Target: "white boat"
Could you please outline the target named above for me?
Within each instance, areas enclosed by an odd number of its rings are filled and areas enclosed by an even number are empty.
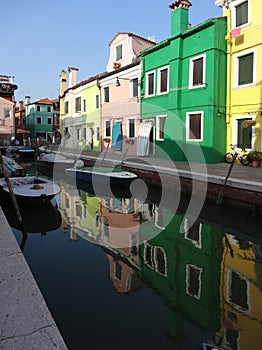
[[[68,158],[65,157],[59,154],[53,153],[41,153],[38,158],[36,162],[37,164],[37,169],[44,174],[48,176],[52,177],[53,173],[53,171],[63,171],[67,168],[71,166],[74,166],[75,162],[75,160]]]
[[[32,205],[39,205],[48,202],[58,194],[60,193],[60,187],[55,183],[47,179],[36,176],[26,176],[24,177],[13,177],[9,179],[11,186],[17,201],[19,204]],[[6,196],[9,200],[11,199],[8,186],[5,179],[0,179],[0,190],[1,196]]]
[[[94,183],[105,184],[123,184],[130,183],[137,178],[137,175],[133,173],[121,168],[117,168],[95,167],[94,168],[90,167],[75,167],[71,168],[65,169],[67,175],[74,178],[78,180]]]

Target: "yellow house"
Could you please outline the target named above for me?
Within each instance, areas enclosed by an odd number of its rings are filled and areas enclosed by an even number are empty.
[[[223,13],[227,18],[227,34],[225,38],[227,41],[227,106],[226,111],[227,133],[227,146],[229,150],[231,144],[236,145],[239,147],[261,151],[262,145],[261,128],[262,98],[262,65],[260,64],[262,57],[262,23],[261,16],[262,4],[261,0],[218,0],[214,3],[223,9]]]

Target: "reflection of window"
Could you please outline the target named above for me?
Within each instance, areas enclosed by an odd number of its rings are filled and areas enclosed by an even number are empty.
[[[200,299],[201,291],[201,279],[202,269],[196,266],[188,264],[186,267],[186,290],[187,294],[193,297],[193,298]]]
[[[149,267],[153,268],[153,257],[152,255],[153,247],[147,243],[145,243],[145,252],[144,256],[145,262]]]
[[[187,113],[186,116],[186,120],[187,126],[186,131],[187,135],[186,139],[192,141],[202,141],[203,139],[203,116],[203,112],[195,112],[193,113]]]
[[[204,85],[205,83],[205,56],[200,56],[198,57],[192,58],[190,61],[190,72],[189,79],[190,79],[189,83],[189,87],[192,88],[200,87]]]
[[[254,61],[255,57],[254,52],[251,52],[244,55],[237,55],[235,61],[235,85],[237,86],[241,86],[255,83],[255,74],[254,65],[255,67]]]
[[[156,271],[162,275],[166,276],[167,275],[166,266],[166,257],[164,249],[160,247],[155,247],[155,253],[156,267]]]
[[[121,281],[122,277],[122,270],[123,270],[121,265],[117,262],[115,262],[115,270],[114,274],[117,279]]]
[[[194,222],[190,227],[190,220],[187,218],[186,217],[184,222],[185,234],[185,238],[192,241],[192,243],[198,247],[201,247],[201,238],[202,224],[198,222]]]
[[[76,216],[80,217],[80,219],[82,215],[82,211],[81,204],[76,204],[76,209],[75,207],[76,211]]]
[[[169,78],[169,68],[167,67],[163,67],[165,68],[160,68],[158,71],[158,93],[161,94],[166,93],[168,92]]]
[[[162,116],[157,116],[156,121],[156,140],[161,141],[165,140],[164,139],[164,127],[166,119],[166,116],[164,115]]]
[[[240,349],[239,342],[239,330],[238,330],[231,328],[226,328],[225,331],[226,342],[228,345],[230,349]]]
[[[150,72],[146,74],[146,95],[149,96],[153,96],[155,93],[155,72]]]
[[[228,288],[228,301],[229,301],[234,304],[239,309],[243,311],[249,311],[248,295],[249,293],[249,284],[246,278],[238,272],[237,271],[229,270],[228,279],[229,279]]]

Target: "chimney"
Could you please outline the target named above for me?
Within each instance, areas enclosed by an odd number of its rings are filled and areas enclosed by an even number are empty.
[[[189,16],[188,12],[189,8],[193,4],[188,0],[178,0],[169,5],[171,9],[171,36],[174,36],[179,34],[183,32],[189,28]]]
[[[25,96],[25,104],[28,105],[31,103],[31,97],[29,96]]]
[[[22,111],[24,108],[24,103],[21,99],[19,102],[19,111]]]
[[[72,86],[76,85],[77,81],[77,76],[78,68],[68,67],[69,77],[69,88],[74,87]]]
[[[67,78],[66,71],[62,70],[60,76],[60,96],[62,96],[66,90]]]

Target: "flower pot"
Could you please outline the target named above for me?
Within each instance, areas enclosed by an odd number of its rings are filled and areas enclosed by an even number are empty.
[[[253,159],[252,162],[252,167],[260,167],[261,165],[261,160],[259,159]]]

